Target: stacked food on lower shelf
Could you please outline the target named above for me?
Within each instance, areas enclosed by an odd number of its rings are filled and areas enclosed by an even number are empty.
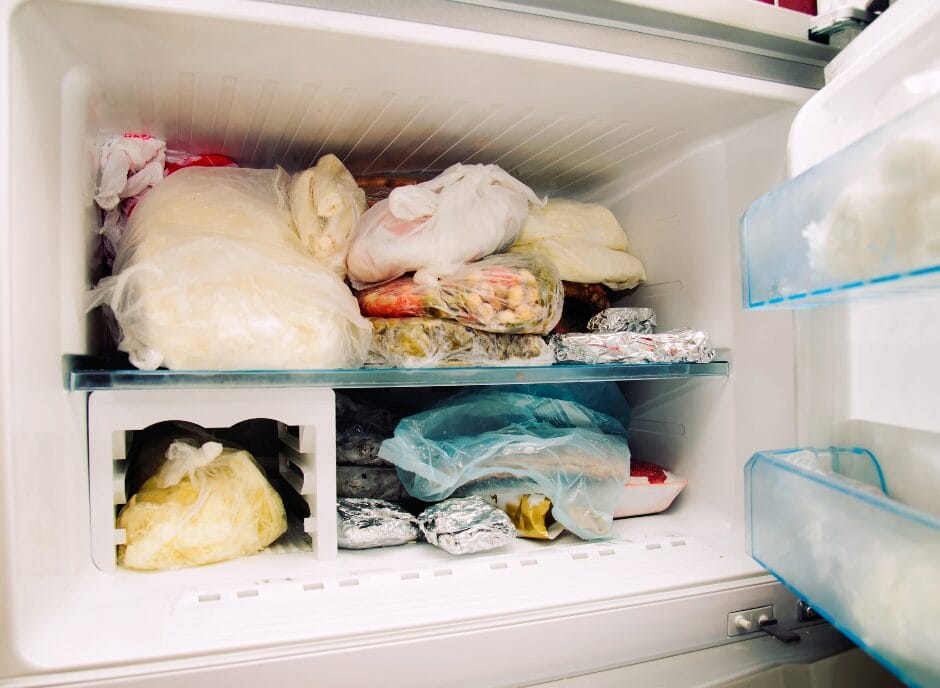
[[[550,365],[556,361],[588,363],[709,360],[707,335],[683,330],[643,339],[586,328],[588,319],[609,306],[611,293],[636,287],[647,279],[642,263],[630,253],[626,233],[608,208],[567,199],[544,199],[496,165],[453,165],[437,175],[353,177],[336,155],[323,155],[312,168],[291,175],[280,169],[244,169],[225,156],[168,151],[164,142],[149,136],[128,134],[110,139],[102,149],[100,182],[96,200],[104,212],[100,230],[104,261],[111,270],[89,294],[88,308],[103,305],[119,331],[118,347],[136,368],[231,370]],[[557,334],[550,346],[544,337]]]

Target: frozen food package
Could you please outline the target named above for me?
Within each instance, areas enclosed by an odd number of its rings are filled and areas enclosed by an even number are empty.
[[[655,464],[631,458],[630,478],[625,484],[620,502],[614,514],[614,518],[621,518],[659,513],[667,509],[687,485],[686,479]]]
[[[542,203],[528,187],[495,165],[465,165],[457,163],[448,168],[432,180],[394,189],[387,200],[376,203],[361,219],[349,252],[347,263],[350,282],[357,289],[383,283],[409,272],[415,272],[415,280],[421,284],[433,284],[437,279],[454,273],[466,263],[506,249],[513,243],[527,217],[530,203],[537,206]]]
[[[525,224],[516,240],[516,244],[527,244],[546,239],[564,239],[587,243],[619,251],[629,251],[629,246],[626,233],[610,210],[601,205],[560,198],[549,198],[544,206],[531,205]]]
[[[368,498],[385,500],[395,502],[408,498],[408,494],[401,482],[395,469],[390,467],[336,465],[336,492],[338,497],[355,498]]]
[[[497,493],[485,495],[485,499],[506,513],[516,528],[517,536],[525,538],[551,540],[555,539],[564,532],[564,527],[551,516],[551,501],[543,495],[538,494],[514,493]]]
[[[364,549],[402,545],[416,540],[419,533],[416,518],[397,505],[378,499],[352,498],[339,498],[337,502],[337,546],[343,549]]]
[[[174,441],[167,450],[165,462],[120,511],[116,526],[126,532],[126,543],[118,546],[118,563],[131,569],[160,570],[211,563],[254,553],[264,549],[286,531],[287,521],[282,501],[247,451],[228,448],[217,442],[208,442],[198,445],[185,441]]]
[[[645,334],[626,332],[576,333],[552,335],[551,340],[557,363],[570,362],[593,364],[618,363],[708,363],[717,355],[706,332],[687,329],[678,329],[658,334]]]
[[[104,304],[112,309],[122,333],[118,348],[128,353],[132,364],[141,369],[226,369],[357,368],[364,362],[371,339],[371,324],[360,316],[357,302],[343,282],[306,252],[293,228],[287,200],[287,175],[281,170],[188,167],[168,177],[145,196],[132,215],[114,265],[114,275],[101,280],[88,297],[88,308]]]
[[[350,243],[358,221],[366,209],[365,194],[340,160],[332,153],[320,158],[314,167],[293,175],[289,186],[290,207],[294,226],[306,250],[332,271],[342,280],[346,275],[346,260]]]
[[[366,204],[370,208],[381,201],[387,199],[393,190],[401,186],[414,185],[431,180],[435,174],[415,172],[413,173],[394,173],[380,174],[382,173],[357,175],[354,178],[357,184],[365,192]]]
[[[505,512],[489,504],[481,497],[469,497],[448,499],[429,507],[418,516],[418,524],[427,542],[455,555],[468,554],[499,548],[512,541],[516,534],[515,527]]]
[[[600,283],[615,291],[631,289],[646,281],[645,267],[638,258],[626,252],[612,249],[585,241],[573,239],[544,239],[528,244],[517,244],[511,247],[510,251],[516,254],[541,256],[553,264],[562,280],[581,283]]]
[[[385,408],[379,408],[355,401],[342,392],[335,393],[336,414],[336,460],[338,464],[361,466],[378,466],[391,467],[391,464],[377,455],[382,442],[391,437],[400,417]]]
[[[619,307],[621,308],[607,308],[596,315],[587,323],[587,329],[593,332],[632,332],[644,334],[651,334],[656,325],[655,309],[645,308]]]
[[[171,421],[156,424],[142,430],[135,431],[127,454],[127,462],[125,476],[125,495],[135,495],[144,483],[160,469],[167,460],[166,455],[170,445],[177,441],[183,440],[192,444],[201,445],[215,439],[204,428],[191,423],[180,421]]]
[[[543,494],[551,500],[553,517],[578,536],[589,540],[609,535],[613,514],[629,472],[629,451],[622,422],[575,401],[496,389],[478,389],[457,393],[431,409],[403,419],[395,430],[395,436],[382,444],[379,455],[395,464],[402,481],[410,495],[425,501],[438,501],[471,484],[475,496],[509,491]]]
[[[361,292],[357,296],[363,316],[387,318],[408,317],[434,317],[454,320],[472,328],[499,333],[522,334],[548,334],[560,318],[563,305],[563,288],[554,268],[545,260],[521,255],[495,255],[468,265],[433,285],[421,285],[408,276]]]
[[[390,367],[413,368],[457,366],[516,366],[551,365],[555,359],[551,348],[542,337],[535,335],[517,335],[492,333],[474,329],[453,321],[431,318],[371,318],[373,326],[373,339],[366,365],[376,367]]]

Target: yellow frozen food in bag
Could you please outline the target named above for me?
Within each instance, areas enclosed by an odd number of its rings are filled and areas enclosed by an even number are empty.
[[[287,528],[286,515],[282,501],[247,451],[228,448],[217,442],[207,442],[198,447],[185,441],[174,441],[167,450],[166,461],[129,501],[118,514],[117,527],[126,530],[126,543],[118,547],[118,563],[128,568],[148,570],[172,569],[226,560],[260,551],[279,537]]]

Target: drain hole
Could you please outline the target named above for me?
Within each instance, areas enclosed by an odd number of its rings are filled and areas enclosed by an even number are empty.
[[[452,570],[450,569],[440,569],[434,571],[434,576],[448,576],[452,575]]]
[[[646,547],[647,550],[654,550],[661,549],[661,545],[659,544],[647,544]]]
[[[537,565],[538,561],[534,559],[531,559],[527,560],[522,560],[520,563],[521,566],[530,566]]]
[[[671,544],[674,547],[685,546],[686,542],[683,540],[675,540],[677,541],[672,541]]]
[[[207,602],[220,601],[222,596],[218,593],[213,594],[201,594],[197,597],[199,602]]]
[[[324,584],[321,582],[316,582],[314,583],[307,583],[303,585],[303,590],[306,591],[321,590],[324,588]]]
[[[419,578],[420,574],[417,572],[410,572],[406,573],[402,573],[400,577],[403,580],[414,580]]]
[[[339,581],[339,587],[350,587],[359,585],[359,579],[346,579]]]
[[[243,590],[236,593],[237,598],[245,598],[258,597],[259,594],[257,590]]]
[[[490,566],[491,570],[497,570],[506,569],[508,568],[508,564],[504,562],[498,562],[496,563],[491,563]]]
[[[587,559],[589,554],[581,552],[583,553],[575,553],[571,555],[572,559],[575,560],[580,560]]]
[[[605,550],[600,550],[599,555],[602,556],[611,556],[615,554],[614,550],[607,549]]]

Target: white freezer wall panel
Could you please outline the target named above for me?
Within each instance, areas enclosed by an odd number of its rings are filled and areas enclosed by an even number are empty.
[[[543,191],[609,200],[623,218],[660,217],[672,200],[663,187],[646,181],[678,164],[678,195],[690,195],[685,232],[700,218],[705,236],[715,232],[714,254],[697,262],[656,263],[654,245],[647,249],[666,283],[672,270],[700,276],[714,264],[718,303],[686,308],[687,300],[669,297],[678,311],[714,327],[733,357],[733,378],[705,394],[717,403],[700,405],[688,421],[694,442],[670,439],[683,453],[681,463],[697,473],[696,461],[715,462],[714,474],[693,499],[718,501],[716,490],[738,490],[744,445],[728,448],[754,398],[734,391],[757,370],[751,353],[735,349],[754,334],[730,315],[740,307],[733,261],[735,223],[745,196],[755,196],[769,186],[780,156],[750,161],[760,173],[728,173],[747,147],[764,138],[782,141],[783,121],[809,93],[802,89],[576,48],[274,4],[249,3],[90,3],[35,0],[4,7],[2,105],[2,192],[8,200],[0,226],[2,458],[0,468],[4,627],[11,640],[0,648],[0,663],[8,673],[54,670],[94,661],[132,661],[142,646],[135,619],[164,623],[166,610],[145,593],[148,585],[126,582],[129,594],[119,606],[113,588],[93,566],[90,553],[85,395],[64,392],[61,355],[95,350],[82,308],[95,222],[92,200],[96,145],[107,135],[140,128],[167,137],[172,147],[206,147],[257,165],[281,162],[292,168],[310,163],[320,152],[335,151],[362,169],[440,167],[459,160],[497,161]],[[49,631],[66,611],[97,610],[69,623],[95,618],[100,634],[72,633],[73,646],[49,646]],[[690,401],[649,419],[674,427],[692,407]],[[99,646],[109,637],[128,642],[122,659]],[[725,526],[735,510],[716,504]],[[178,645],[166,648],[168,655],[185,651]]]

